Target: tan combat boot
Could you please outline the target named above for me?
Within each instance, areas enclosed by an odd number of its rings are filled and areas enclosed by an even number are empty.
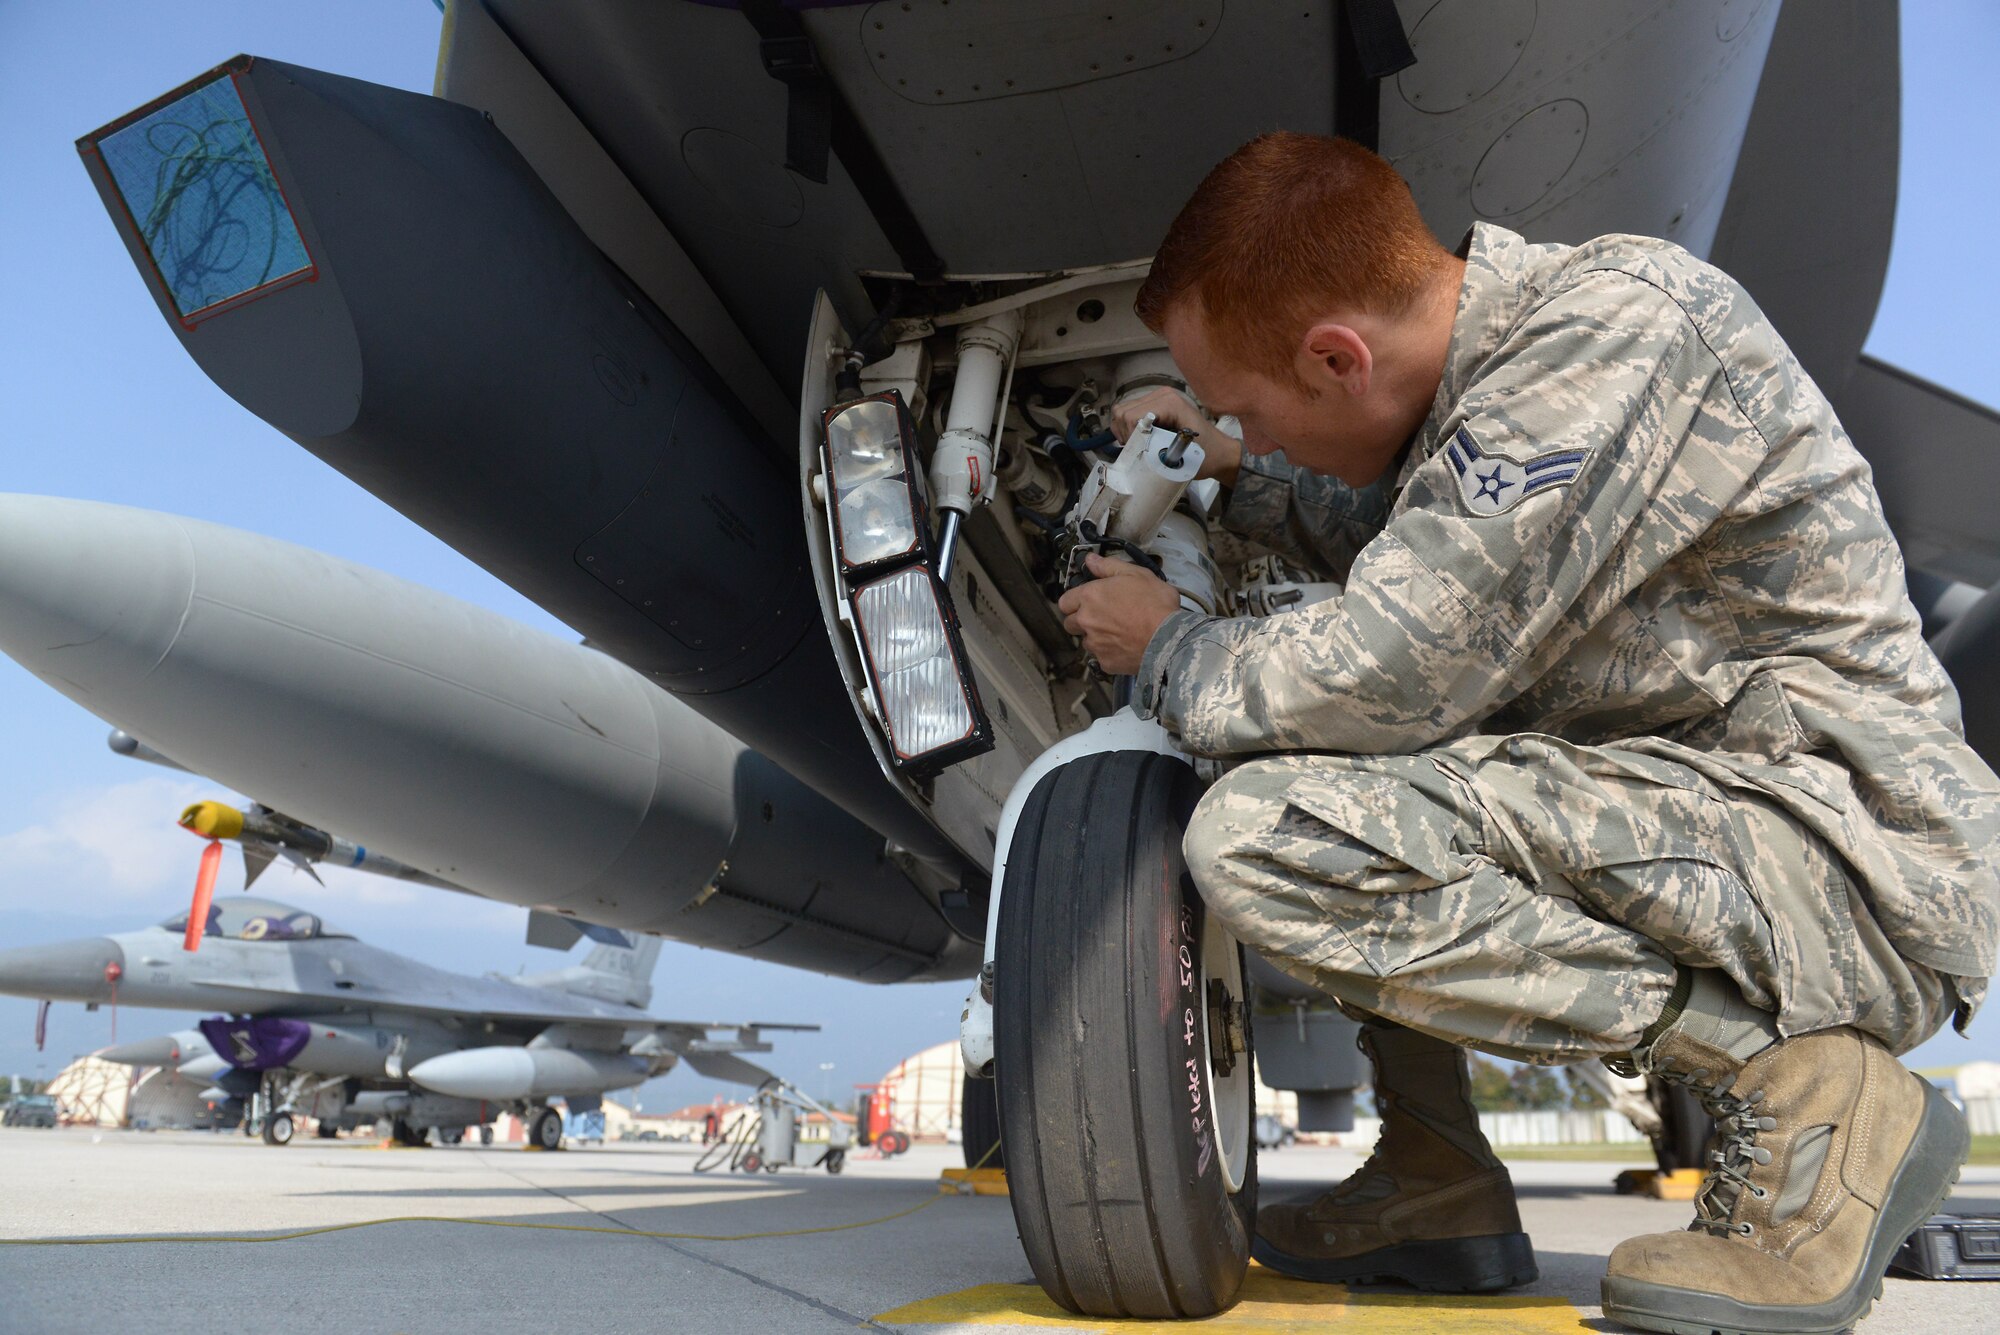
[[[1399,1281],[1436,1293],[1488,1291],[1530,1282],[1538,1276],[1531,1246],[1521,1226],[1511,1181],[1481,1132],[1471,1098],[1465,1053],[1453,1044],[1373,1019],[1361,1028],[1359,1043],[1370,1059],[1383,1120],[1380,1138],[1370,1160],[1332,1191],[1312,1201],[1266,1205],[1260,1211],[1253,1255],[1262,1265],[1291,1276],[1325,1282]]]
[[[1745,1061],[1680,1032],[1668,1031],[1645,1056],[1652,1074],[1693,1086],[1719,1125],[1710,1146],[1710,1172],[1696,1199],[1696,1219],[1687,1231],[1638,1237],[1622,1243],[1611,1255],[1601,1294],[1605,1315],[1632,1326],[1680,1335],[1805,1335],[1844,1330],[1867,1313],[1891,1256],[1910,1233],[1936,1210],[1955,1180],[1970,1143],[1964,1119],[1936,1089],[1904,1068],[1880,1043],[1848,1028],[1780,1040]]]

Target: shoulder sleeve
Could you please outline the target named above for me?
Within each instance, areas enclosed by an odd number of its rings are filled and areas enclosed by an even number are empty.
[[[1260,456],[1245,452],[1221,522],[1226,528],[1274,550],[1293,562],[1343,581],[1357,553],[1383,529],[1390,507],[1394,468],[1368,487],[1354,488],[1336,478],[1294,467],[1281,454]]]
[[[1445,423],[1444,444],[1413,473],[1400,511],[1355,561],[1342,598],[1274,617],[1223,619],[1179,612],[1151,641],[1137,682],[1140,707],[1165,723],[1193,753],[1219,755],[1298,749],[1384,754],[1417,749],[1467,730],[1524,686],[1528,662],[1562,650],[1590,629],[1583,591],[1599,579],[1618,582],[1620,597],[1700,535],[1652,516],[1654,499],[1667,487],[1698,485],[1678,476],[1676,462],[1703,422],[1702,402],[1720,383],[1720,368],[1677,303],[1637,277],[1603,270],[1585,275],[1530,314],[1482,368]]]

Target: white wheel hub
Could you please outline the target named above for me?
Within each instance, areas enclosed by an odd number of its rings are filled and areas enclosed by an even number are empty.
[[[1211,1124],[1226,1189],[1232,1195],[1240,1191],[1247,1173],[1255,1111],[1254,1079],[1247,1039],[1248,1011],[1238,942],[1209,914],[1201,929],[1199,982],[1202,1023]]]

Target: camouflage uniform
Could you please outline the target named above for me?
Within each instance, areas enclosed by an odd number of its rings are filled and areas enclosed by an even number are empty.
[[[1367,1011],[1521,1060],[1562,1061],[1629,1048],[1669,995],[1677,962],[1721,968],[1790,1035],[1850,1023],[1904,1052],[1955,1011],[1964,1026],[1993,968],[2000,890],[1991,861],[2000,831],[2000,780],[1962,741],[1956,694],[1920,632],[1869,472],[1819,392],[1742,288],[1665,241],[1613,235],[1579,247],[1540,246],[1484,224],[1475,228],[1441,387],[1399,473],[1365,490],[1290,468],[1280,457],[1246,458],[1224,524],[1346,581],[1340,599],[1265,619],[1174,614],[1151,640],[1138,680],[1138,700],[1194,753],[1238,762],[1198,807],[1187,841],[1190,866],[1211,908],[1282,968]]]

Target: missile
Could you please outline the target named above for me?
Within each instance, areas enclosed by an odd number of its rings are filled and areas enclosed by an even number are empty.
[[[314,865],[322,862],[445,889],[464,891],[459,887],[348,840],[259,805],[243,811],[214,800],[195,802],[183,810],[177,823],[200,837],[236,843],[242,848],[246,865],[245,890],[275,861],[282,858],[318,880]]]
[[[114,728],[107,737],[107,746],[115,754],[165,768],[186,772],[184,767],[176,763],[170,758],[147,746],[121,729]]]
[[[496,1101],[564,1095],[594,1094],[637,1085],[662,1069],[659,1062],[621,1053],[530,1046],[526,1047],[488,1047],[448,1053],[417,1064],[408,1071],[408,1079],[430,1090],[462,1098]]]
[[[417,873],[502,901],[871,982],[964,976],[977,966],[979,905],[885,843],[883,837],[629,668],[601,654],[386,574],[265,537],[154,512],[82,501],[0,494],[0,650],[152,752],[258,799],[302,828],[332,831]]]

